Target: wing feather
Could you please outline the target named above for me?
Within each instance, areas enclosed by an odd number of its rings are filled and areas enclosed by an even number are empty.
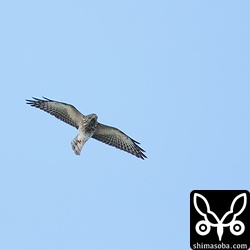
[[[44,100],[32,97],[34,99],[32,100],[26,100],[26,103],[34,107],[38,108],[54,116],[64,122],[78,129],[81,118],[85,116],[82,114],[72,105],[61,102],[54,101],[44,97],[43,96]]]
[[[142,152],[145,152],[142,148],[137,145],[140,143],[134,140],[118,129],[116,128],[98,123],[96,130],[93,136],[92,135],[93,138],[109,145],[125,151],[132,154],[139,158],[143,159],[148,157]]]

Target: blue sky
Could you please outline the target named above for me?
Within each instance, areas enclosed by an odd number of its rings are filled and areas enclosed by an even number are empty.
[[[250,72],[249,1],[131,1],[17,1],[0,2],[0,68],[2,120],[1,126],[0,209],[0,249],[11,250],[63,250],[69,249],[108,250],[112,249],[127,250],[142,250],[189,249],[189,194],[194,189],[250,189],[250,159],[250,118],[249,114],[250,98]],[[141,143],[148,157],[145,161],[91,139],[84,147],[80,158],[73,154],[70,143],[77,133],[75,129],[47,114],[26,105],[24,100],[33,97],[44,97],[73,104],[84,114],[97,113],[100,122],[117,127]]]

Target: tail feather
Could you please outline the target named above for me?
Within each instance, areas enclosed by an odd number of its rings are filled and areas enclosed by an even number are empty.
[[[82,149],[84,144],[87,141],[84,141],[82,137],[81,139],[78,134],[72,141],[71,144],[73,150],[76,155],[80,155]]]

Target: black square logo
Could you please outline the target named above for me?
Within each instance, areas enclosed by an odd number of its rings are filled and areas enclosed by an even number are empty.
[[[190,247],[193,249],[249,249],[250,245],[250,195],[248,191],[244,190],[193,190],[190,195]]]

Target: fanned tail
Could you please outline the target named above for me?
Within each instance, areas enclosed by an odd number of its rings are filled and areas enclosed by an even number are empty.
[[[76,155],[80,155],[82,149],[84,144],[87,141],[82,140],[84,139],[82,138],[78,135],[71,141],[71,145],[73,150]]]

